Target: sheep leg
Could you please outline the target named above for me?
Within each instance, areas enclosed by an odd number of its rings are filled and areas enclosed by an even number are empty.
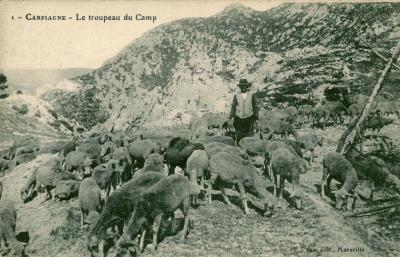
[[[375,184],[374,182],[370,180],[369,182],[370,186],[370,191],[371,189],[369,200],[372,201],[373,199],[373,195],[375,188]]]
[[[190,205],[189,200],[187,197],[183,202],[181,206],[181,210],[184,216],[184,226],[182,231],[181,240],[187,239],[186,238],[188,233],[189,217],[189,211]]]
[[[107,200],[110,194],[111,188],[111,184],[109,184],[106,189],[106,198]]]
[[[52,199],[52,195],[50,189],[50,187],[46,186],[45,191],[46,189],[47,196],[45,200],[45,201],[51,199]]]
[[[232,204],[229,199],[226,193],[226,191],[224,187],[222,186],[220,189],[224,200],[226,203],[227,204],[231,206],[232,206]]]
[[[249,210],[247,204],[246,194],[244,186],[242,182],[237,182],[237,184],[239,189],[240,195],[241,193],[241,198],[244,209],[246,215],[249,214]]]
[[[282,192],[285,186],[285,178],[281,176],[280,175],[279,186],[278,198],[282,198]]]
[[[82,207],[80,208],[81,210],[81,230],[83,230],[84,226],[84,211]]]
[[[98,250],[99,255],[97,256],[102,257],[104,257],[104,240],[100,240],[98,248],[100,249],[98,249],[99,251]]]
[[[145,237],[146,233],[146,229],[144,229],[140,238],[139,249],[140,252],[143,252],[144,246]]]
[[[277,174],[274,172],[272,172],[274,185],[274,192],[273,192],[276,197],[277,195],[277,182],[278,182],[277,178]]]
[[[327,182],[328,177],[329,177],[328,171],[324,166],[323,171],[323,176],[320,184],[321,188],[321,197],[324,198],[325,198],[325,186]]]
[[[157,249],[158,237],[158,233],[161,222],[163,217],[163,213],[157,215],[154,220],[153,227],[153,250],[155,251]]]

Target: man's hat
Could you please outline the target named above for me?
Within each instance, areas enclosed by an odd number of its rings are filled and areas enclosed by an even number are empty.
[[[240,87],[241,86],[245,86],[250,87],[251,85],[252,84],[248,82],[247,79],[241,79],[239,82],[238,86]]]

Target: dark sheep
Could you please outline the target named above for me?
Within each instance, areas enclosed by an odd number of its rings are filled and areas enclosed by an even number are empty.
[[[182,232],[181,239],[184,240],[188,233],[189,219],[190,197],[192,195],[196,195],[200,192],[197,186],[189,181],[189,179],[180,175],[173,175],[162,178],[160,181],[141,193],[137,202],[137,206],[134,210],[126,230],[118,241],[116,248],[124,248],[132,244],[132,240],[137,236],[141,230],[146,231],[146,228],[153,224],[153,247],[156,251],[158,241],[157,237],[161,222],[164,216],[174,218],[174,211],[179,208],[182,212],[184,216],[184,227]],[[142,250],[144,238],[146,233],[143,233],[139,249]]]
[[[101,192],[100,188],[94,178],[88,177],[83,180],[80,185],[79,190],[78,196],[80,209],[81,211],[81,229],[83,229],[85,221],[85,216],[88,216],[91,212],[95,212],[100,213],[101,209]]]
[[[179,168],[185,169],[187,160],[193,152],[193,151],[198,150],[205,150],[204,146],[202,144],[198,143],[192,143],[187,139],[183,139],[179,137],[176,137],[170,141],[168,148],[167,148],[165,157],[166,157],[167,164],[169,168],[169,173],[170,175],[174,173],[176,166],[181,167]]]
[[[106,230],[111,227],[118,224],[121,229],[123,224],[128,224],[131,215],[136,205],[139,194],[156,183],[164,177],[162,174],[155,172],[148,172],[134,178],[117,189],[111,194],[103,209],[103,210],[95,224],[93,224],[88,234],[86,246],[91,253],[91,256],[104,256],[104,245],[106,238]]]
[[[370,193],[369,200],[373,201],[373,194],[377,186],[381,186],[386,185],[393,186],[396,191],[400,193],[400,180],[390,172],[387,164],[381,159],[375,156],[367,155],[362,155],[358,153],[353,150],[348,153],[346,157],[351,163],[356,171],[358,179],[361,180],[368,181],[370,188]]]
[[[381,129],[385,126],[393,123],[393,120],[391,119],[378,116],[372,116],[368,118],[364,125],[364,129],[371,129],[372,131],[376,131],[375,130],[379,133]]]

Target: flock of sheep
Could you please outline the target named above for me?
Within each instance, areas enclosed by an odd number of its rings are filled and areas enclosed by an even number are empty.
[[[289,200],[299,209],[303,209],[303,200],[306,196],[300,181],[300,175],[310,171],[315,148],[323,145],[323,139],[315,133],[298,135],[296,128],[311,117],[313,125],[320,124],[323,129],[329,119],[342,124],[344,115],[358,110],[355,105],[365,104],[359,95],[348,109],[338,102],[328,102],[314,106],[305,106],[260,111],[257,136],[243,138],[237,146],[232,137],[232,124],[220,115],[208,113],[200,117],[194,115],[188,128],[165,128],[151,129],[134,132],[117,131],[92,134],[85,138],[76,137],[71,140],[49,143],[40,146],[34,137],[16,143],[4,153],[0,162],[0,172],[12,164],[16,165],[41,153],[50,153],[54,156],[36,168],[21,190],[21,199],[25,202],[32,200],[38,193],[45,192],[48,198],[66,199],[78,196],[81,213],[81,228],[90,223],[90,229],[87,235],[87,248],[92,256],[105,256],[111,245],[115,246],[113,256],[134,255],[144,250],[146,237],[152,233],[154,250],[158,242],[158,233],[163,223],[173,221],[175,210],[180,209],[184,216],[182,239],[186,237],[190,230],[189,207],[198,205],[201,197],[206,204],[212,202],[212,190],[220,190],[226,204],[231,205],[226,189],[238,189],[245,214],[249,213],[247,192],[254,194],[260,200],[262,214],[267,218],[274,214],[277,198],[281,197],[287,180],[292,185]],[[321,196],[325,197],[325,185],[329,191],[332,178],[343,184],[339,190],[333,191],[337,208],[341,209],[345,205],[354,205],[358,195],[356,189],[359,180],[367,180],[371,186],[371,200],[376,185],[386,183],[400,191],[400,181],[390,173],[388,166],[381,159],[351,151],[346,157],[337,153],[328,153],[323,159],[323,174],[321,182]],[[23,256],[24,245],[15,239],[16,209],[11,201],[0,200],[0,245],[2,254]],[[381,128],[386,124],[384,115],[392,113],[399,115],[399,105],[393,102],[380,102],[373,107],[378,115],[371,116],[365,128]],[[274,182],[274,193],[267,190],[268,179]],[[181,167],[181,174],[177,174],[176,167]],[[288,139],[291,134],[295,139]]]

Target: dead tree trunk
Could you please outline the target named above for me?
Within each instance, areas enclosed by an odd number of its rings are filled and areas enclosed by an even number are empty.
[[[348,150],[354,143],[357,136],[363,136],[361,135],[356,135],[359,133],[363,133],[363,123],[370,112],[371,106],[376,96],[382,87],[382,83],[386,75],[389,73],[392,66],[396,61],[400,53],[400,43],[399,41],[392,56],[382,73],[369,98],[361,114],[353,123],[349,125],[348,129],[344,132],[339,141],[338,148],[337,146],[336,152],[343,154],[345,154]]]

